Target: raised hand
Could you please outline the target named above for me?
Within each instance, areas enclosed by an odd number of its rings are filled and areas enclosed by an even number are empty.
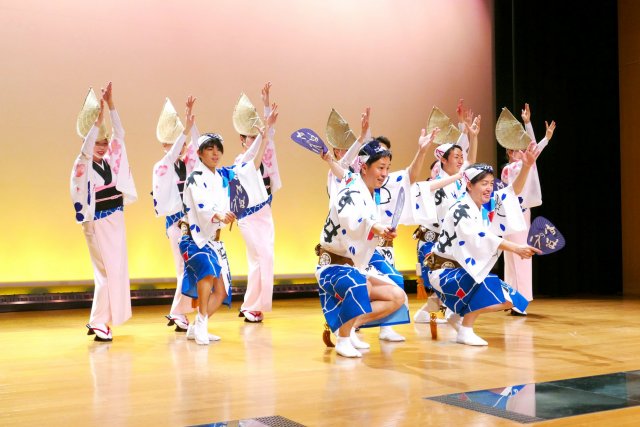
[[[546,130],[545,136],[548,141],[550,141],[554,133],[556,125],[555,121],[552,121],[551,124],[548,124],[546,120],[545,122]]]
[[[108,82],[106,89],[102,88],[101,87],[102,96],[102,100],[104,100],[107,104],[110,110],[114,109],[114,105],[112,93],[112,82]]]
[[[524,165],[528,167],[532,167],[540,153],[537,149],[537,145],[535,141],[531,141],[529,145],[526,150],[520,152],[521,159]]]
[[[458,118],[458,122],[460,123],[464,123],[465,119],[466,110],[464,106],[464,99],[460,98],[458,102],[456,110]]]
[[[261,91],[261,97],[263,101],[263,103],[265,107],[269,107],[270,103],[270,89],[272,85],[271,82],[267,82],[264,86]]]
[[[468,132],[468,128],[472,126],[474,119],[474,114],[473,110],[469,109],[465,109],[464,121],[465,127],[465,132]]]
[[[421,134],[418,141],[420,151],[428,150],[431,145],[434,141],[437,134],[440,132],[440,128],[436,127],[427,135],[425,129],[421,129]]]
[[[102,99],[100,101],[99,113],[94,124],[96,127],[100,127],[102,125],[104,117],[104,105],[105,101],[106,100]]]
[[[468,126],[466,126],[468,133],[470,137],[477,137],[480,131],[481,116],[479,115],[473,119],[472,123]]]
[[[274,102],[271,106],[271,110],[269,115],[266,119],[266,125],[268,128],[272,128],[275,124],[277,122],[278,114],[278,105]]]
[[[192,114],[192,110],[196,100],[196,98],[192,96],[189,96],[186,102],[185,124],[185,128],[183,132],[185,135],[189,135],[193,126],[195,122],[195,115]]]
[[[370,122],[371,107],[366,107],[364,112],[361,115],[361,131],[360,138],[363,139],[369,130]]]
[[[530,123],[530,119],[531,115],[529,105],[530,104],[526,103],[525,102],[524,109],[521,110],[521,119],[522,117],[524,123],[526,124]]]

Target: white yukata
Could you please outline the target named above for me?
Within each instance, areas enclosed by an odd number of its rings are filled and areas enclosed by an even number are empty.
[[[214,172],[198,160],[197,166],[188,177],[183,196],[185,211],[190,227],[191,236],[183,235],[179,245],[185,264],[182,288],[182,293],[192,298],[197,298],[197,282],[209,275],[222,278],[227,295],[224,304],[231,305],[231,277],[224,242],[215,240],[216,233],[226,225],[221,222],[211,222],[215,213],[224,213],[230,211],[230,182],[237,179],[244,190],[249,207],[263,203],[267,198],[266,189],[253,163],[244,163],[230,167],[217,168]]]
[[[429,278],[429,268],[424,264],[424,260],[427,254],[431,252],[440,232],[442,224],[449,209],[466,191],[462,179],[458,179],[444,187],[431,191],[429,182],[418,182],[419,194],[432,197],[435,208],[435,217],[432,210],[417,222],[427,229],[424,236],[426,241],[419,240],[417,246],[418,263],[425,288],[429,292],[431,289]],[[440,170],[439,174],[435,180],[448,178],[449,176],[444,170]],[[422,204],[427,208],[430,206],[425,199]]]
[[[529,301],[533,300],[532,285],[532,259],[523,259],[511,252],[506,252],[504,258],[504,280],[515,289],[519,292]],[[523,211],[526,223],[526,229],[520,232],[507,235],[505,238],[510,241],[519,244],[527,244],[527,239],[528,233],[531,223],[531,215],[530,208],[538,206],[542,204],[541,188],[537,168],[535,163],[530,170],[521,193]],[[522,167],[522,161],[517,161],[509,164],[503,169],[501,180],[506,184],[512,184],[519,174]],[[537,144],[536,151],[541,152],[549,142],[545,137]],[[525,128],[531,139],[535,141],[535,137],[531,123],[526,123]]]
[[[392,283],[395,283],[387,277],[373,272],[366,272],[378,242],[372,230],[373,225],[381,221],[375,195],[373,197],[358,173],[347,173],[344,178],[344,186],[331,198],[329,213],[320,237],[320,244],[322,248],[337,255],[351,259],[354,265],[341,265],[333,263],[317,266],[316,275],[319,286],[319,294],[324,316],[331,331],[336,331],[345,323],[358,316],[372,311],[366,284],[367,275],[374,275],[379,279]],[[409,323],[408,308],[403,306],[395,312],[385,318],[374,321],[362,326],[367,327],[405,323]]]
[[[107,153],[100,163],[93,163],[93,152],[99,129],[93,126],[85,137],[80,154],[75,161],[71,174],[70,185],[71,196],[76,214],[76,221],[82,225],[93,265],[95,289],[89,324],[105,324],[110,323],[117,327],[131,317],[131,303],[123,206],[137,201],[137,195],[127,156],[124,140],[124,130],[116,110],[110,110],[113,133]],[[107,209],[100,208],[108,205]]]
[[[156,216],[166,216],[165,223],[166,233],[170,243],[175,265],[177,282],[176,290],[170,312],[174,315],[181,315],[193,312],[192,299],[182,294],[182,281],[184,270],[184,261],[178,245],[183,234],[178,226],[178,221],[183,215],[183,207],[182,194],[186,179],[181,179],[178,173],[181,168],[187,177],[192,171],[198,161],[196,149],[198,133],[194,126],[191,135],[191,142],[188,146],[183,160],[179,159],[180,153],[186,141],[186,136],[182,133],[162,159],[153,166],[153,200]]]
[[[434,246],[433,252],[441,257],[454,260],[462,266],[457,268],[442,268],[429,272],[430,283],[440,298],[449,309],[461,316],[486,307],[511,301],[518,310],[524,311],[528,303],[524,297],[496,276],[489,273],[502,252],[498,248],[502,240],[500,236],[524,229],[525,224],[518,198],[514,195],[513,187],[509,186],[492,194],[494,208],[492,216],[485,217],[483,209],[479,208],[466,192],[459,201],[452,206],[444,219],[438,241]]]
[[[274,140],[275,129],[272,128],[269,134],[267,144],[261,161],[262,176],[268,191],[268,198],[263,204],[246,211],[243,217],[238,218],[238,224],[246,246],[248,265],[247,287],[241,311],[258,312],[268,312],[272,310],[273,287],[274,281],[274,245],[275,233],[271,205],[272,195],[282,187],[277,161]],[[258,150],[261,136],[259,135],[245,153],[238,156],[235,161],[236,165],[245,162],[252,162]],[[265,107],[265,117],[270,114],[270,107]]]

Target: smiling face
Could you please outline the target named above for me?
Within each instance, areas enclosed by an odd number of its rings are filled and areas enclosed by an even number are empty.
[[[203,164],[209,168],[210,170],[215,171],[215,169],[219,163],[223,155],[223,153],[214,145],[209,145],[204,148],[198,151],[199,157]]]
[[[479,208],[483,204],[489,202],[491,195],[493,191],[494,177],[491,173],[485,173],[481,175],[477,180],[475,179],[471,182],[467,184],[467,190],[470,196]]]
[[[107,139],[103,139],[105,140],[96,141],[93,152],[93,161],[98,162],[100,162],[104,156],[107,152],[109,147],[109,142]]]
[[[363,164],[360,173],[369,190],[373,193],[374,190],[382,187],[388,176],[391,162],[391,157],[383,157],[370,164]]]
[[[453,147],[449,152],[447,158],[442,157],[441,161],[442,165],[442,169],[450,176],[455,174],[459,172],[464,160],[463,154],[461,148]]]

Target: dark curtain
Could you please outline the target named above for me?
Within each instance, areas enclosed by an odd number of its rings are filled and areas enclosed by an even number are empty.
[[[538,166],[542,188],[543,204],[532,211],[532,218],[541,215],[551,220],[565,236],[566,247],[553,255],[534,257],[534,295],[560,296],[585,294],[616,295],[622,292],[620,161],[617,10],[616,1],[586,2],[495,0],[495,40],[496,118],[504,105],[518,118],[525,102],[529,102],[532,113],[532,122],[538,141],[545,135],[545,121],[556,120],[557,128],[552,140],[539,159]],[[505,164],[505,150],[498,146],[498,164]]]

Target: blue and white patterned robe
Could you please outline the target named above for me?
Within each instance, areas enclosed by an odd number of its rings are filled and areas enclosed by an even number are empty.
[[[190,225],[191,236],[183,236],[180,242],[180,248],[185,260],[185,270],[182,285],[182,293],[193,298],[197,298],[197,282],[208,275],[218,277],[222,276],[227,294],[225,304],[230,305],[231,299],[231,277],[224,242],[214,240],[217,231],[226,225],[221,222],[212,222],[211,218],[217,213],[224,213],[230,210],[230,198],[229,182],[237,177],[242,185],[247,195],[249,207],[265,202],[267,198],[267,193],[259,173],[252,162],[217,169],[213,172],[198,160],[197,165],[189,176],[183,194],[185,213]]]
[[[486,307],[511,301],[518,310],[524,311],[528,303],[525,298],[493,274],[489,272],[502,252],[497,248],[503,240],[501,236],[521,230],[526,226],[517,196],[513,193],[513,187],[509,186],[492,194],[495,209],[489,219],[466,192],[450,209],[442,222],[440,238],[433,248],[437,255],[457,261],[463,268],[443,268],[429,272],[429,279],[432,286],[446,306],[460,315]]]
[[[366,284],[368,273],[391,283],[395,283],[392,279],[375,271],[366,272],[374,255],[378,240],[374,235],[372,229],[373,225],[380,222],[378,206],[375,195],[372,196],[359,174],[349,173],[345,176],[343,187],[330,199],[330,209],[319,241],[323,248],[338,255],[349,258],[353,261],[354,266],[332,264],[324,266],[319,265],[315,271],[319,286],[319,294],[324,315],[331,330],[335,331],[346,322],[358,316],[372,311]],[[409,322],[408,308],[404,306],[388,317],[362,326],[369,327]]]

